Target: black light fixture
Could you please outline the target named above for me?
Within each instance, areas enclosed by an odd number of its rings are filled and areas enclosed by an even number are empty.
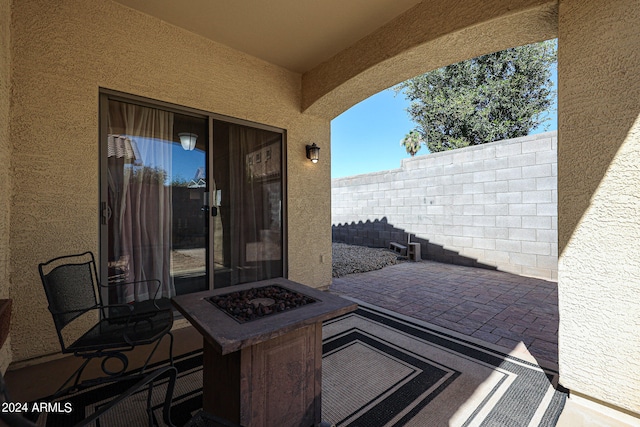
[[[319,153],[320,147],[319,147],[314,143],[311,145],[306,145],[306,157],[312,161],[313,163],[317,163],[319,159]]]

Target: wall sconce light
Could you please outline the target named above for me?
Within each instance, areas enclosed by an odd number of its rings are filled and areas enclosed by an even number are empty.
[[[306,145],[306,157],[312,161],[313,163],[317,163],[319,159],[319,153],[320,147],[319,147],[314,143],[311,145]]]
[[[197,134],[191,133],[179,133],[178,136],[179,136],[182,147],[184,150],[191,151],[195,149],[197,138]]]

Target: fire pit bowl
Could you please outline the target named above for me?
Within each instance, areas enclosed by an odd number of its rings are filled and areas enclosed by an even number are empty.
[[[236,291],[221,295],[216,295],[206,299],[230,316],[239,323],[243,323],[255,320],[265,316],[271,315],[294,309],[316,302],[317,300],[295,291],[275,285],[249,289],[240,291]]]

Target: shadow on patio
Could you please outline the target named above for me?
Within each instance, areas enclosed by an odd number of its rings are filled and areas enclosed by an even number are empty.
[[[539,362],[551,362],[550,368],[558,365],[557,331],[559,321],[557,283],[503,272],[428,261],[416,262],[407,262],[364,273],[352,274],[334,279],[329,291],[350,297],[466,335],[486,342],[504,347],[508,352],[512,349],[527,351]]]

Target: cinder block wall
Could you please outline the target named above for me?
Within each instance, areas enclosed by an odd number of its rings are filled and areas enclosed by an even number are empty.
[[[467,265],[493,267],[503,271],[557,281],[557,132],[539,134],[446,152],[429,154],[403,160],[399,169],[349,177],[332,180],[332,219],[334,240],[377,247],[387,246],[392,237],[404,236],[403,231],[412,235],[412,240],[422,242],[422,258]]]

